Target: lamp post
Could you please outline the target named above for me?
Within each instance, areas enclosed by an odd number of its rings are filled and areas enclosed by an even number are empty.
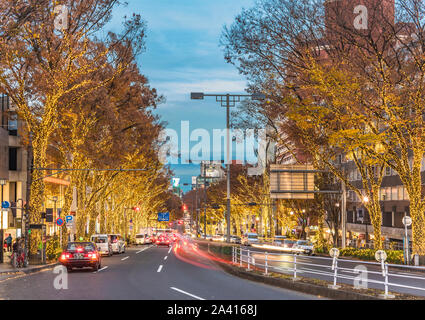
[[[230,243],[230,212],[231,208],[230,195],[230,107],[234,107],[236,103],[241,101],[241,98],[245,97],[249,97],[254,100],[265,100],[265,94],[258,94],[258,93],[249,95],[243,94],[206,94],[198,92],[196,93],[192,92],[191,95],[191,100],[202,100],[206,97],[216,97],[216,102],[220,102],[221,106],[226,107],[226,157],[227,185],[227,207],[226,211],[227,233],[226,242]]]
[[[0,231],[0,239],[1,243],[0,258],[0,263],[3,263],[4,261],[3,249],[4,247],[4,239],[3,220],[3,207],[1,204],[1,219],[0,224],[1,222]],[[7,184],[7,180],[5,179],[0,179],[1,191],[1,203],[3,203],[3,186]]]

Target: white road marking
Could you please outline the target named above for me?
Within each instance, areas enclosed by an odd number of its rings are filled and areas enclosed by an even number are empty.
[[[108,268],[108,266],[106,266],[102,268],[97,271],[93,272],[96,273],[102,271]]]
[[[163,265],[160,265],[157,271],[158,273],[161,272],[161,271],[163,267]]]
[[[164,260],[167,260],[168,256],[166,256],[165,255]]]
[[[171,252],[172,248],[171,246],[168,252],[169,254]]]
[[[170,287],[171,289],[187,295],[196,299],[201,300],[206,300],[197,296],[184,291],[174,287]]]
[[[129,256],[126,257],[120,260],[123,261],[129,258]]]
[[[139,251],[135,253],[138,254],[152,247],[152,245],[150,246],[145,248],[140,250],[141,251]]]

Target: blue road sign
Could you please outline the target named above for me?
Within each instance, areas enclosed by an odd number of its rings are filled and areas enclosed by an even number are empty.
[[[67,215],[65,219],[66,220],[66,224],[67,223],[73,222],[73,216],[71,215]]]
[[[158,221],[161,222],[165,221],[169,221],[169,212],[161,212],[159,213],[158,214]]]
[[[7,201],[3,201],[2,204],[2,208],[4,209],[8,209],[10,207],[10,203]]]

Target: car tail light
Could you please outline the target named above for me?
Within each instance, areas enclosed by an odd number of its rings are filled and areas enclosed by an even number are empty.
[[[97,257],[97,253],[93,252],[89,253],[88,254],[88,258],[95,259],[97,259],[98,255]]]
[[[65,261],[67,259],[65,254],[63,253],[60,258],[60,260]]]

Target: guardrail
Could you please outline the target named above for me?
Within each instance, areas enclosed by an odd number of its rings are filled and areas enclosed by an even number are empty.
[[[425,267],[415,267],[392,264],[385,263],[383,259],[381,263],[344,259],[338,260],[337,256],[332,258],[312,256],[305,256],[287,253],[273,253],[242,248],[243,247],[232,247],[232,264],[244,268],[248,271],[256,270],[263,271],[266,276],[272,272],[286,274],[292,274],[292,280],[298,281],[300,272],[324,276],[330,278],[334,283],[328,287],[335,289],[339,289],[338,283],[343,283],[343,279],[353,281],[353,286],[358,289],[365,288],[363,283],[360,285],[357,283],[365,280],[366,284],[372,283],[383,286],[384,291],[383,298],[393,298],[394,296],[389,294],[389,289],[402,288],[420,291],[425,296],[425,276],[421,276],[413,274],[403,274],[389,271],[390,266],[398,269],[405,268],[411,270],[425,271]],[[356,266],[372,266],[381,271],[356,269],[338,266],[338,262],[344,263],[351,262],[356,264]],[[394,281],[401,278],[413,280],[417,283],[423,282],[423,287],[404,284],[400,283],[390,282],[390,278]],[[285,258],[283,262],[290,265],[288,267],[272,265],[275,261],[283,261],[275,258]],[[379,279],[361,278],[361,272],[365,272],[369,275],[380,275],[374,278],[381,278]],[[360,275],[358,277],[347,275],[347,273]],[[306,257],[310,261],[304,261]]]

